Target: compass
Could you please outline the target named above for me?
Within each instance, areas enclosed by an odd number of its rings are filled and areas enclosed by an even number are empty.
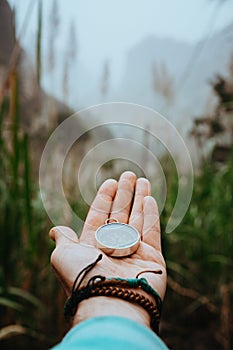
[[[113,257],[123,257],[128,256],[136,252],[139,246],[140,242],[140,235],[138,231],[131,225],[118,222],[118,220],[114,218],[110,218],[105,221],[105,224],[99,227],[95,233],[95,238],[97,243],[97,247],[102,250],[106,254]]]

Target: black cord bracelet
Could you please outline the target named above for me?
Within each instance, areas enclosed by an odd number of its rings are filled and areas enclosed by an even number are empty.
[[[144,278],[127,279],[117,278],[107,279],[103,276],[99,275],[94,276],[90,279],[85,287],[79,288],[84,278],[91,269],[96,265],[98,261],[102,259],[102,255],[100,254],[96,261],[85,268],[81,271],[75,280],[70,297],[66,302],[64,308],[64,314],[66,319],[68,320],[74,316],[77,310],[79,303],[84,300],[92,297],[101,296],[107,296],[122,299],[141,306],[149,313],[151,321],[150,326],[154,332],[158,333],[161,313],[162,303],[160,296],[148,283]],[[152,303],[148,298],[141,294],[130,290],[132,288],[140,288],[153,296],[155,303]],[[79,278],[83,273],[83,275],[80,281],[76,287]],[[160,273],[158,270],[156,273]]]

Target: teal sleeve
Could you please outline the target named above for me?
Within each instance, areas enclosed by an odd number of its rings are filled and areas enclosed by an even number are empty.
[[[134,350],[166,350],[168,349],[158,336],[148,328],[129,319],[121,317],[111,316],[106,316],[89,319],[77,325],[68,332],[61,343],[54,347],[53,350],[72,350],[76,349],[83,350],[117,350],[121,349]]]

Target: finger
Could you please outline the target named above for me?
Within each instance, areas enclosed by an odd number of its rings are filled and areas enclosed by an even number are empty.
[[[50,238],[55,241],[56,245],[56,246],[73,242],[74,243],[78,243],[78,237],[76,233],[70,228],[65,226],[56,226],[51,229],[49,233]]]
[[[114,200],[112,208],[110,217],[117,219],[120,222],[124,223],[128,223],[130,214],[131,204],[134,193],[136,181],[136,176],[133,172],[127,171],[122,174],[119,180],[118,185],[116,196]]]
[[[109,215],[111,209],[112,203],[116,193],[117,187],[117,181],[112,179],[108,179],[103,183],[99,189],[97,194],[92,204],[86,219],[81,237],[80,236],[80,241],[85,243],[92,244],[94,243],[94,233],[97,229],[99,227],[104,224]]]
[[[143,224],[143,201],[146,196],[150,195],[150,183],[147,179],[143,178],[139,178],[136,183],[136,187],[135,192],[134,201],[131,213],[130,215],[129,224],[135,227],[138,231],[140,233],[142,232]]]
[[[143,226],[142,235],[142,240],[146,243],[159,250],[160,252],[161,248],[161,241],[160,228],[160,224],[158,208],[157,204],[154,198],[150,196],[148,196],[144,198],[143,209],[144,222]]]

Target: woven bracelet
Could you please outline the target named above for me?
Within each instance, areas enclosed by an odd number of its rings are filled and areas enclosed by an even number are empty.
[[[102,257],[99,256],[97,260],[81,271],[74,282],[70,298],[66,302],[64,308],[64,314],[66,319],[68,320],[73,317],[76,313],[79,303],[84,300],[92,297],[101,296],[107,296],[122,299],[141,306],[149,313],[151,321],[150,325],[153,331],[158,332],[161,313],[162,302],[159,295],[148,283],[145,278],[126,279],[116,278],[107,279],[103,276],[98,275],[94,276],[90,279],[85,287],[79,288],[85,276],[96,264]],[[155,303],[153,303],[145,296],[139,293],[129,290],[129,288],[140,288],[153,296]],[[84,275],[76,288],[76,285],[78,280],[83,272]]]

